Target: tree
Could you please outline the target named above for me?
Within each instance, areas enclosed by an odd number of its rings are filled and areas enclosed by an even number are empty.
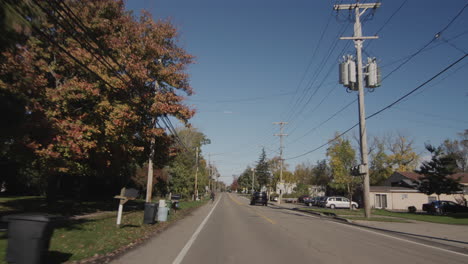
[[[258,180],[258,182],[260,186],[260,188],[263,186],[268,187],[272,181],[272,176],[270,170],[264,147],[263,149],[262,147],[262,151],[260,155],[259,159],[255,168],[255,176]]]
[[[281,157],[278,156],[274,157],[268,161],[269,167],[269,171],[271,172],[272,176],[270,185],[275,191],[277,185],[280,181],[280,173],[281,167],[280,162],[280,158]],[[294,174],[289,171],[288,170],[289,165],[283,161],[283,171],[282,178],[284,182],[288,183],[292,183],[297,181],[297,179]]]
[[[174,148],[179,147],[180,151],[169,164],[169,172],[171,176],[169,183],[170,192],[183,194],[187,196],[194,193],[195,174],[197,165],[199,169],[197,176],[199,185],[197,184],[199,192],[203,192],[204,186],[201,182],[207,182],[209,176],[206,170],[199,170],[204,167],[196,163],[196,151],[199,151],[198,156],[199,164],[203,157],[201,154],[201,146],[210,143],[210,140],[206,138],[206,136],[195,128],[180,128],[176,130],[179,138],[183,144],[184,147],[180,147],[179,143],[174,143]]]
[[[185,123],[194,115],[194,110],[183,104],[183,95],[192,95],[185,68],[194,59],[176,44],[177,31],[169,22],[152,20],[149,14],[145,13],[137,19],[132,13],[126,11],[123,1],[114,0],[90,1],[67,1],[36,1],[44,10],[43,19],[34,24],[31,33],[26,40],[5,48],[0,65],[0,90],[2,95],[16,97],[14,108],[20,115],[19,133],[13,137],[2,140],[2,161],[6,157],[15,157],[19,153],[25,153],[22,157],[15,159],[18,168],[27,168],[36,172],[37,180],[46,190],[50,198],[60,190],[67,192],[61,185],[66,181],[71,186],[79,186],[83,183],[89,183],[79,192],[98,193],[105,195],[114,194],[129,181],[129,176],[147,160],[151,140],[155,139],[158,154],[155,158],[155,164],[165,164],[176,149],[170,148],[174,139],[161,128],[155,128],[154,119],[172,115]],[[65,4],[77,18],[63,11]],[[13,173],[31,177],[19,169]],[[28,13],[20,14],[26,22],[29,18]]]
[[[440,194],[452,194],[461,190],[459,181],[461,180],[451,177],[456,171],[457,166],[456,161],[453,156],[444,154],[441,147],[436,148],[430,145],[426,145],[426,149],[431,153],[431,160],[423,162],[419,170],[416,170],[417,173],[424,175],[424,176],[420,178],[421,183],[418,189],[425,194],[430,195],[434,193],[438,195],[438,200],[440,200]]]
[[[295,179],[296,177],[298,183],[305,184],[312,184],[313,178],[313,166],[309,163],[304,163],[304,162],[297,165],[296,166],[294,171]]]
[[[238,179],[239,188],[247,190],[251,190],[252,186],[252,168],[249,166],[246,167],[246,168],[241,174]],[[255,177],[254,182],[254,189],[259,189],[258,185],[258,181],[257,177]]]
[[[414,151],[413,146],[413,140],[410,140],[402,134],[398,133],[395,137],[390,135],[387,140],[387,146],[391,154],[388,157],[389,163],[395,171],[413,171],[416,167],[418,163],[419,159],[419,155]]]
[[[311,183],[312,185],[325,186],[329,184],[331,180],[332,174],[331,169],[328,165],[326,160],[324,158],[323,160],[317,161],[316,165],[313,167],[312,171],[312,175],[313,175]]]
[[[452,155],[456,161],[459,172],[468,172],[468,130],[466,130],[462,133],[459,132],[460,140],[454,140],[446,139],[441,146],[442,149],[446,155]]]
[[[370,182],[371,185],[376,185],[382,182],[388,178],[392,173],[392,169],[390,160],[388,156],[385,152],[385,146],[384,142],[375,137],[374,136],[373,145],[375,146],[370,156],[370,164],[369,168]]]
[[[333,177],[333,180],[328,184],[333,188],[346,191],[350,199],[350,208],[352,208],[351,204],[352,198],[356,185],[360,182],[360,178],[351,176],[350,173],[351,168],[356,164],[355,151],[352,147],[350,141],[341,137],[338,138],[329,144],[330,146],[327,150],[327,155],[329,158],[329,162]]]

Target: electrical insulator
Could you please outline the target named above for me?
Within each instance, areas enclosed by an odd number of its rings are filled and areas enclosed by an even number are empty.
[[[380,69],[378,66],[375,58],[368,58],[368,64],[366,67],[366,87],[371,88],[375,88],[380,86],[381,84],[381,76]]]

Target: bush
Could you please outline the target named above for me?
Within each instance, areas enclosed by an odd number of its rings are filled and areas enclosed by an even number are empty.
[[[417,210],[415,206],[409,206],[408,208],[408,212],[411,213],[416,213]]]

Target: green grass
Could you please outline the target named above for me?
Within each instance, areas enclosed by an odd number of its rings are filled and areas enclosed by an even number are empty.
[[[432,215],[424,213],[416,213],[396,212],[392,212],[384,210],[373,210],[373,215],[387,216],[408,219],[436,223],[447,224],[468,225],[468,213],[462,213],[447,215],[440,216],[436,215]]]
[[[338,216],[352,215],[355,216],[363,215],[363,211],[360,209],[356,210],[342,209],[333,209],[319,208],[321,209],[313,208],[301,208],[301,210],[305,210],[310,211],[327,214],[334,214]]]
[[[468,214],[455,214],[442,216],[432,215],[424,213],[391,212],[386,210],[378,209],[372,209],[372,216],[385,216],[380,219],[385,219],[386,222],[389,222],[388,217],[421,221],[445,224],[449,224],[468,225]],[[334,214],[338,216],[350,219],[350,216],[362,217],[362,219],[351,219],[352,220],[365,220],[364,215],[363,209],[354,210],[344,209],[330,209],[322,208],[318,209],[314,208],[301,208],[301,210],[313,211],[315,212],[327,214]],[[380,221],[378,220],[369,220],[372,221]]]
[[[357,216],[359,217],[351,216],[345,216],[347,217],[342,217],[351,220],[360,220],[369,221],[388,222],[394,222],[405,223],[409,223],[409,221],[397,218],[383,217],[372,217],[368,219],[363,216]]]
[[[74,261],[108,253],[134,242],[141,240],[148,236],[152,235],[157,230],[168,225],[168,223],[184,216],[187,210],[193,208],[198,207],[204,204],[206,200],[196,202],[192,201],[180,202],[180,210],[176,213],[170,213],[167,223],[158,223],[154,225],[143,225],[143,211],[141,210],[124,213],[120,229],[116,225],[116,212],[106,212],[95,217],[77,220],[70,220],[55,228],[50,245],[48,263],[61,263],[67,261]],[[5,263],[5,253],[7,244],[6,237],[0,237],[0,263]]]

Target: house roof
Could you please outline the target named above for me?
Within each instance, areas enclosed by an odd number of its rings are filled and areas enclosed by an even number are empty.
[[[409,192],[411,193],[415,193],[420,192],[416,189],[412,188],[399,187],[383,186],[370,186],[370,192],[398,192],[405,193]]]
[[[460,178],[460,183],[463,184],[468,184],[468,173],[458,173],[451,175],[456,178]]]
[[[402,175],[407,178],[417,181],[419,181],[419,178],[424,176],[421,174],[419,174],[415,172],[397,172],[397,173]],[[460,178],[460,183],[463,184],[468,184],[468,173],[457,173],[452,175],[452,177],[456,178]]]
[[[415,172],[402,172],[398,171],[397,173],[403,175],[403,176],[416,181],[419,181],[419,178],[424,176],[421,174],[419,174]]]

